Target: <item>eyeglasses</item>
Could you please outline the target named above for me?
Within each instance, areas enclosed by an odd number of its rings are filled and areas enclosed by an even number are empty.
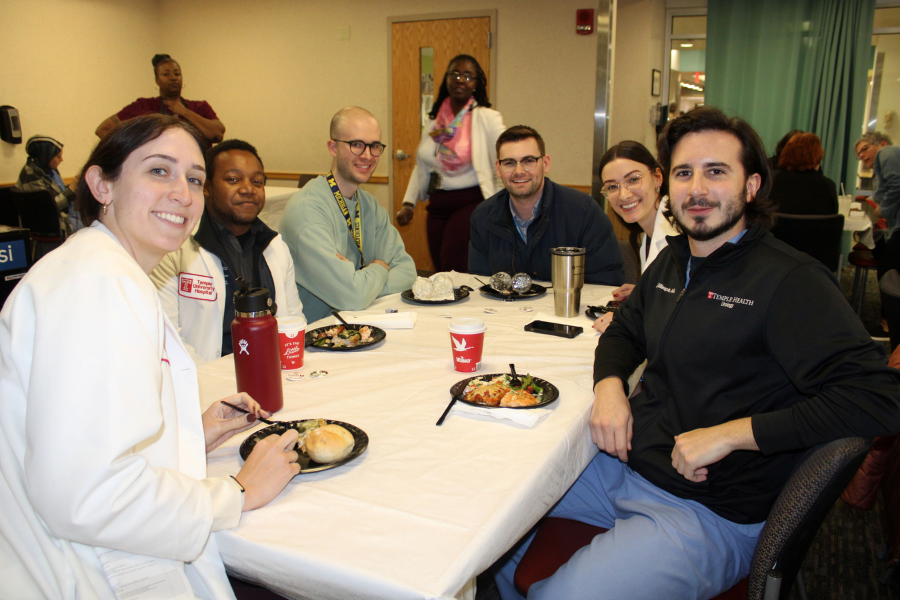
[[[514,172],[520,163],[525,171],[532,171],[543,156],[543,155],[537,157],[531,156],[527,156],[518,161],[512,158],[504,159],[499,161],[500,169],[505,172]]]
[[[468,82],[475,80],[475,76],[470,76],[456,71],[452,71],[447,73],[447,78],[452,81],[461,80]]]
[[[601,189],[601,192],[606,198],[611,199],[618,196],[621,191],[621,188],[624,187],[630,191],[638,191],[641,187],[643,178],[652,171],[649,170],[641,175],[630,175],[625,181],[620,184],[610,184]]]
[[[871,145],[867,144],[863,144],[856,153],[859,160],[863,160],[863,155],[870,150],[871,146]]]
[[[367,147],[368,147],[373,157],[377,157],[381,155],[386,147],[387,146],[379,142],[367,143],[361,140],[345,141],[347,140],[338,140],[336,139],[332,141],[347,143],[350,147],[351,152],[355,155],[362,155]]]

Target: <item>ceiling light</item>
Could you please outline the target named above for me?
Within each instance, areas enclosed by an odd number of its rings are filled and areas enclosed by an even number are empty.
[[[688,48],[693,47],[693,44],[691,43],[683,43],[679,45],[683,48]]]

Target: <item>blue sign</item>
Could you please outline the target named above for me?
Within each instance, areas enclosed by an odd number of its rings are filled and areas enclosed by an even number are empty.
[[[18,269],[27,269],[27,257],[25,240],[14,240],[12,241],[0,242],[0,272]]]

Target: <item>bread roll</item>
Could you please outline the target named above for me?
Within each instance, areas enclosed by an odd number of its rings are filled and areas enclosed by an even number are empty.
[[[319,464],[327,464],[337,462],[347,457],[356,443],[353,436],[348,430],[338,425],[330,424],[315,428],[306,439],[306,451],[310,458]]]

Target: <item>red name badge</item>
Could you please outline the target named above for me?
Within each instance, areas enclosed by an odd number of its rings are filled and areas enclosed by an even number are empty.
[[[185,273],[179,273],[178,290],[179,295],[186,298],[208,301],[217,301],[217,293],[212,276]]]

